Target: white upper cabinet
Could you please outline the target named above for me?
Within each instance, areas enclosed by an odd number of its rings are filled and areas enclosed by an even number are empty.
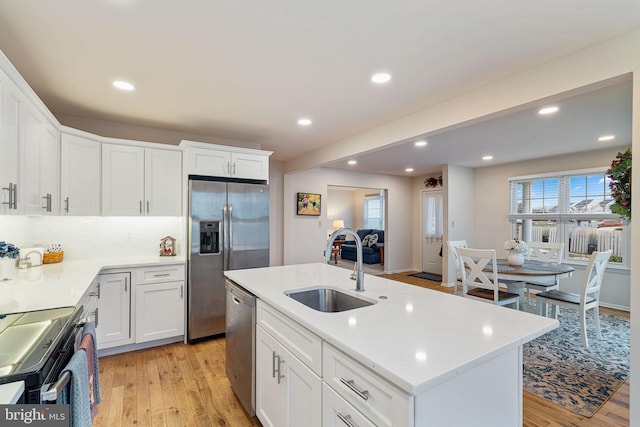
[[[269,157],[272,152],[258,150],[224,146],[187,141],[182,141],[180,145],[184,149],[186,174],[193,175],[259,180],[269,181]]]
[[[57,127],[57,122],[8,62],[4,56],[0,55],[0,121],[0,214],[54,215],[59,212],[59,134]]]
[[[182,182],[181,165],[181,155],[180,151],[150,149],[134,146],[103,144],[102,149],[102,215],[118,215],[129,216],[152,215],[177,216],[181,215],[181,186]]]
[[[61,133],[61,171],[60,175],[61,185],[60,203],[61,203],[60,211],[62,215],[77,215],[96,216],[101,215],[101,143],[84,137],[63,133]]]
[[[0,184],[0,213],[5,214],[19,214],[23,204],[17,202],[18,168],[19,114],[21,106],[24,104],[24,98],[22,94],[4,72],[0,69]]]
[[[135,216],[143,215],[144,193],[144,148],[119,145],[103,144],[102,149],[102,209],[103,215],[112,215]]]
[[[247,153],[231,153],[230,160],[231,177],[260,180],[268,180],[269,176],[269,158],[264,155],[255,155]]]
[[[59,133],[54,125],[50,123],[40,111],[26,102],[20,110],[19,121],[20,128],[19,145],[20,169],[18,195],[18,202],[22,201],[24,207],[23,213],[27,215],[57,215],[59,211],[58,182],[59,152]]]
[[[145,207],[147,215],[162,216],[181,216],[182,189],[182,153],[179,151],[173,151],[154,149],[145,149]]]

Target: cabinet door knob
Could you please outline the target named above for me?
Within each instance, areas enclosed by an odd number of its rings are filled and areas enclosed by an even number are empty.
[[[65,200],[65,212],[68,213],[69,213],[69,197],[66,197]]]

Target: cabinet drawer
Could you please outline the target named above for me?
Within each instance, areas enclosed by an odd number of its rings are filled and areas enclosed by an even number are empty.
[[[323,364],[324,381],[328,384],[341,396],[374,423],[379,426],[413,426],[413,398],[398,389],[376,374],[338,350],[325,342]]]
[[[146,284],[185,280],[185,266],[182,264],[178,265],[173,265],[146,267],[136,269],[136,284]]]
[[[323,427],[343,427],[349,425],[360,427],[374,427],[376,426],[363,415],[325,383],[323,383],[322,398],[323,404],[322,413]]]
[[[314,372],[318,375],[322,377],[322,340],[310,331],[296,323],[284,315],[258,299],[257,304],[257,322],[268,332],[282,343],[297,357]]]

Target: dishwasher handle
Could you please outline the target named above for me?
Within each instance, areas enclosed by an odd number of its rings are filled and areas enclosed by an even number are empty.
[[[233,302],[233,303],[246,305],[250,307],[255,307],[255,296],[250,293],[229,280],[226,280],[225,286]]]

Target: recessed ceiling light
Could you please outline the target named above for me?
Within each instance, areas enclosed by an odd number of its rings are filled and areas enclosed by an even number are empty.
[[[117,80],[112,82],[113,86],[121,90],[128,91],[133,91],[135,88],[135,86],[129,82]]]
[[[411,167],[407,168],[406,167],[405,172],[413,172],[414,170],[414,168],[409,168]]]
[[[304,126],[308,126],[312,124],[312,122],[310,119],[306,118],[301,118],[297,120],[298,125]]]
[[[372,74],[371,81],[374,83],[381,84],[389,82],[391,80],[391,76],[389,73],[383,72],[381,73],[377,73],[373,75]]]
[[[417,147],[423,147],[427,145],[428,144],[427,141],[423,140],[419,140],[421,141],[417,141],[413,144]]]
[[[350,165],[356,165],[357,163],[357,161],[355,160],[349,160],[348,163]]]
[[[606,141],[610,141],[616,138],[615,137],[614,135],[604,135],[600,137],[597,140],[602,142]]]
[[[538,114],[543,115],[547,115],[555,113],[559,110],[559,107],[555,106],[548,106],[550,107],[541,108],[538,112]]]
[[[489,161],[487,160],[491,160],[493,159],[493,155],[486,155],[482,157],[482,160]]]

